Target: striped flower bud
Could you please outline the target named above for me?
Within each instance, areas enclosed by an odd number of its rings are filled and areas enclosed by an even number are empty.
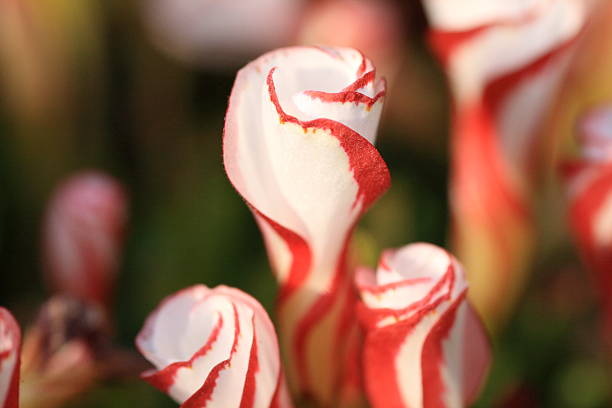
[[[4,308],[0,307],[0,408],[18,408],[19,404],[19,388],[21,333],[18,325],[9,311]]]
[[[537,174],[554,150],[547,145],[549,140],[537,134],[564,78],[578,38],[588,20],[590,9],[588,0],[535,0],[531,1],[479,0],[425,0],[424,4],[432,27],[431,39],[449,77],[454,98],[452,153],[452,176],[450,196],[454,220],[454,241],[459,258],[466,264],[472,286],[470,296],[489,323],[495,325],[507,315],[521,289],[529,267],[534,231],[531,190]]]
[[[136,341],[137,346],[141,352],[156,368],[142,374],[143,379],[162,391],[167,393],[184,408],[288,408],[292,406],[288,396],[281,367],[277,340],[274,328],[266,312],[256,300],[239,290],[223,286],[210,289],[203,285],[195,285],[166,298],[148,318]]]
[[[347,350],[353,350],[359,332],[354,315],[355,297],[352,286],[353,279],[346,262],[347,249],[353,229],[360,216],[389,186],[390,178],[386,164],[373,146],[385,92],[385,81],[376,78],[374,67],[363,55],[350,48],[294,47],[273,51],[250,63],[238,73],[230,99],[223,140],[224,162],[229,179],[250,207],[263,233],[269,256],[280,285],[278,312],[283,350],[287,358],[290,381],[295,389],[325,405],[336,406],[337,395],[344,381],[344,372],[351,363]]]
[[[593,273],[595,286],[600,295],[604,310],[604,328],[607,338],[612,344],[612,106],[603,106],[589,112],[580,123],[578,139],[582,149],[582,158],[566,166],[566,178],[569,203],[569,217],[575,240],[585,263]]]
[[[356,281],[361,295],[360,318],[367,331],[364,349],[365,382],[369,399],[374,408],[431,408],[435,407],[458,408],[465,407],[475,399],[488,370],[490,359],[490,345],[480,320],[466,299],[467,285],[463,271],[457,260],[441,248],[429,244],[417,243],[383,253],[377,271],[362,269],[357,273]]]
[[[47,267],[48,281],[59,292],[86,301],[94,301],[104,305],[108,305],[115,282],[126,220],[126,199],[122,187],[114,180],[104,174],[91,172],[79,174],[71,178],[59,187],[54,196],[48,209],[43,233],[44,259]]]

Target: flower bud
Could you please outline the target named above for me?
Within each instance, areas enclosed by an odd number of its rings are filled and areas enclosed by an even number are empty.
[[[225,169],[231,182],[250,207],[263,233],[270,260],[280,285],[277,308],[283,349],[288,365],[289,378],[295,390],[325,406],[337,406],[340,392],[345,382],[344,373],[354,357],[350,353],[358,337],[358,328],[354,314],[355,296],[352,284],[353,274],[347,263],[346,254],[354,227],[359,218],[390,185],[389,171],[374,144],[385,92],[385,81],[377,78],[372,63],[356,50],[346,48],[294,47],[271,52],[250,63],[238,73],[230,99],[224,131],[223,150]]]
[[[520,2],[469,0],[425,0],[424,5],[432,27],[431,41],[449,77],[454,100],[450,202],[454,220],[453,240],[458,256],[466,265],[471,284],[470,298],[491,326],[497,326],[505,320],[522,289],[529,269],[535,230],[532,189],[554,149],[548,146],[549,138],[541,137],[539,130],[564,79],[578,39],[589,19],[591,1],[543,0]]]
[[[167,393],[184,408],[216,407],[225,408],[264,408],[292,406],[287,393],[279,357],[278,345],[274,328],[266,312],[256,300],[239,290],[223,286],[210,289],[203,285],[195,285],[166,298],[148,318],[136,341],[137,346],[141,352],[157,369],[142,373],[142,378],[162,391]]]
[[[357,273],[356,282],[361,295],[360,317],[367,332],[364,349],[365,382],[370,401],[375,408],[399,407],[422,408],[444,407],[459,408],[467,406],[474,401],[486,376],[491,356],[489,342],[480,320],[466,299],[467,285],[463,271],[457,260],[441,248],[429,244],[419,243],[388,251],[382,255],[377,271],[362,269]]]
[[[54,196],[47,211],[43,234],[44,257],[48,282],[57,291],[85,301],[94,301],[106,306],[109,304],[115,282],[126,220],[126,199],[122,187],[114,180],[104,174],[91,172],[79,174],[71,178],[59,187]]]
[[[578,139],[582,149],[582,158],[565,164],[567,186],[569,218],[575,240],[584,261],[593,274],[595,286],[602,302],[604,310],[604,332],[611,345],[612,343],[612,194],[612,146],[612,110],[610,105],[593,109],[580,121]]]

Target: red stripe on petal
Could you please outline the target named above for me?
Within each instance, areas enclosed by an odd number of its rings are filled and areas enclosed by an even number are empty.
[[[264,214],[247,202],[252,211],[263,219],[283,240],[287,245],[292,255],[292,261],[287,279],[283,280],[277,299],[277,306],[281,307],[290,296],[299,288],[300,288],[308,276],[312,261],[312,256],[310,248],[306,242],[301,236],[279,224]]]
[[[444,313],[432,328],[423,345],[421,360],[423,395],[423,408],[446,408],[447,406],[444,400],[446,389],[445,381],[442,377],[441,369],[445,362],[443,347],[443,341],[447,339],[455,323],[457,315],[458,308],[465,299],[466,292],[464,291]]]
[[[281,106],[277,95],[273,77],[276,68],[272,68],[267,77],[267,82],[270,99],[274,105],[281,121],[297,124],[305,129],[313,128],[330,131],[331,135],[337,138],[349,159],[350,168],[358,185],[359,190],[355,201],[355,205],[363,199],[363,212],[390,187],[390,175],[386,164],[374,146],[366,139],[356,132],[341,123],[328,119],[316,119],[304,122],[295,117],[285,113]]]
[[[142,374],[141,373],[141,378],[153,386],[166,393],[174,383],[176,374],[181,368],[191,368],[195,360],[205,356],[212,348],[218,337],[223,325],[223,318],[221,314],[218,314],[218,320],[204,346],[197,351],[188,361],[182,361],[171,364],[159,371],[148,371]]]
[[[211,399],[221,372],[225,369],[230,366],[232,358],[236,352],[241,331],[239,320],[238,312],[235,305],[232,304],[235,322],[235,334],[230,356],[229,358],[217,364],[210,372],[201,388],[197,391],[187,400],[181,405],[181,408],[205,408]]]
[[[253,408],[255,399],[256,387],[256,375],[259,369],[257,341],[257,334],[255,328],[255,314],[252,319],[253,331],[253,340],[249,360],[249,364],[244,385],[243,393],[240,405],[240,408]]]

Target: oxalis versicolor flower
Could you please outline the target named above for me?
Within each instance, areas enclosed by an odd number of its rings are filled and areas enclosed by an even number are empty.
[[[604,326],[608,341],[612,342],[612,105],[599,107],[589,112],[580,124],[578,137],[583,156],[578,161],[565,163],[566,178],[569,203],[569,216],[576,243],[586,264],[593,272],[597,289],[600,294],[604,309]]]
[[[460,408],[469,405],[476,397],[488,370],[490,359],[490,349],[488,340],[480,320],[466,299],[467,285],[462,268],[454,257],[441,248],[429,244],[417,243],[383,253],[377,271],[363,268],[358,271],[356,278],[362,301],[359,307],[360,318],[367,331],[363,356],[367,394],[374,408],[431,408],[435,407]]]
[[[578,38],[588,20],[591,2],[587,0],[543,0],[521,1],[491,0],[425,0],[424,5],[432,27],[431,37],[433,46],[443,63],[449,77],[454,98],[452,153],[452,178],[450,196],[454,219],[454,243],[458,256],[465,263],[471,282],[470,296],[489,323],[495,323],[506,315],[520,290],[528,267],[534,231],[531,194],[535,175],[553,149],[547,147],[548,138],[538,137],[538,130],[564,77]]]
[[[90,302],[96,302],[104,306],[108,306],[113,292],[127,218],[127,199],[122,186],[112,178],[104,174],[92,171],[80,173],[70,178],[57,189],[47,211],[43,233],[44,257],[48,281],[59,293]]]
[[[230,181],[249,205],[263,233],[271,262],[281,287],[277,305],[282,344],[290,380],[295,389],[325,405],[335,405],[351,366],[348,362],[357,349],[358,329],[354,315],[355,297],[346,255],[352,231],[361,214],[388,188],[390,181],[387,166],[373,145],[385,93],[385,81],[376,78],[374,67],[362,54],[350,48],[292,47],[271,52],[250,63],[238,73],[231,95],[226,120],[223,143],[224,164]]]
[[[20,349],[21,337],[20,328],[9,311],[4,308],[0,307],[0,408],[18,408],[19,399]]]
[[[266,312],[256,300],[239,290],[222,286],[210,289],[202,285],[195,285],[166,298],[148,318],[136,341],[139,350],[157,369],[143,373],[142,377],[154,386],[167,393],[185,408],[291,408],[280,362],[277,338],[272,324]]]

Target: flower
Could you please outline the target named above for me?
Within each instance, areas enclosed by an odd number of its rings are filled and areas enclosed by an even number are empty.
[[[360,317],[367,331],[364,349],[365,382],[370,401],[375,408],[407,407],[416,408],[443,407],[463,407],[473,402],[487,373],[491,356],[489,342],[479,318],[466,299],[467,285],[462,267],[455,258],[442,249],[431,244],[417,243],[383,253],[377,271],[363,268],[357,273],[356,282],[361,295]]]
[[[203,285],[195,285],[166,298],[148,318],[136,341],[137,346],[141,352],[157,369],[144,372],[141,376],[151,384],[168,394],[185,408],[205,407],[244,408],[291,407],[280,363],[278,345],[274,328],[265,311],[257,301],[240,290],[223,286],[210,289]]]
[[[538,131],[563,80],[577,41],[589,17],[590,2],[569,0],[539,0],[524,2],[486,1],[454,1],[426,0],[424,4],[432,27],[431,40],[449,76],[455,101],[452,149],[452,176],[450,196],[454,220],[454,243],[459,258],[465,263],[471,279],[470,297],[490,324],[496,325],[507,315],[525,280],[534,234],[531,191],[540,167],[547,162],[553,150],[545,146],[547,139],[538,135]]]
[[[141,3],[144,22],[148,28],[154,43],[167,54],[186,62],[210,67],[239,63],[268,49],[290,44],[304,4],[304,0],[242,0],[238,1],[162,0],[143,0]]]
[[[44,255],[48,282],[59,292],[86,301],[93,301],[108,306],[115,281],[127,215],[125,194],[122,188],[115,180],[103,174],[94,172],[76,174],[58,188],[47,211],[43,234]]]
[[[0,307],[0,408],[17,408],[19,405],[19,386],[20,364],[20,352],[21,334],[20,329],[13,316],[7,309]]]
[[[373,144],[385,94],[385,83],[377,78],[371,62],[357,51],[345,48],[295,47],[273,51],[250,63],[238,73],[230,98],[226,119],[223,143],[224,164],[229,179],[251,209],[263,234],[270,259],[280,286],[277,306],[283,350],[287,359],[289,378],[296,390],[322,404],[335,406],[353,358],[347,351],[356,349],[358,327],[354,317],[355,296],[352,285],[352,275],[346,257],[352,231],[361,214],[389,187],[390,179],[387,167]]]
[[[612,105],[604,105],[592,110],[585,115],[580,123],[578,137],[582,150],[582,159],[565,163],[564,167],[567,187],[569,217],[575,240],[585,263],[593,273],[596,288],[604,306],[604,328],[606,337],[612,344]]]

